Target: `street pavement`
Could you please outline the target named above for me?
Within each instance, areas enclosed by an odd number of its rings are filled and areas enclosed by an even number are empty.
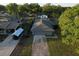
[[[12,53],[16,46],[19,42],[21,40],[16,40],[12,39],[12,35],[11,35],[7,37],[4,41],[0,43],[0,56],[10,56],[11,52]]]

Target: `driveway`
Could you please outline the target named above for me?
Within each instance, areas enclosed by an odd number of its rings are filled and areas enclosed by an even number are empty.
[[[19,40],[14,40],[12,39],[12,35],[11,35],[7,37],[4,41],[0,43],[0,56],[10,56],[10,55],[15,48],[16,46],[19,42]]]
[[[33,39],[35,40],[33,40],[32,49],[32,56],[48,56],[49,55],[48,51],[48,47],[45,35],[35,35]]]

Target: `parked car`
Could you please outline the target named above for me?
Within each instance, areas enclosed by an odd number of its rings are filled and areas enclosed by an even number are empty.
[[[24,30],[25,29],[19,28],[12,34],[14,40],[16,40],[23,34]]]

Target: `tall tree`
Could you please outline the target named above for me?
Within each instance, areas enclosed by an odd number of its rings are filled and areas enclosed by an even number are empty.
[[[6,8],[9,14],[13,15],[17,17],[18,17],[18,5],[15,3],[11,3],[7,5]]]
[[[6,9],[5,6],[1,5],[0,6],[0,11],[4,11],[5,13]]]
[[[26,16],[26,12],[27,14],[26,9],[23,5],[19,5],[18,7],[19,17],[21,18],[25,16]]]
[[[77,46],[74,44],[78,44],[79,42],[79,6],[74,6],[76,7],[73,7],[69,9],[68,9],[60,16],[59,21],[59,25],[61,29],[62,41],[64,43],[68,45],[72,45],[70,46],[74,45]]]
[[[42,9],[39,4],[35,3],[31,3],[29,6],[31,11],[29,12],[32,13],[36,13],[37,14],[42,11]]]
[[[28,11],[28,14],[31,10],[30,7],[28,3],[26,3],[23,5],[25,8],[27,13]]]

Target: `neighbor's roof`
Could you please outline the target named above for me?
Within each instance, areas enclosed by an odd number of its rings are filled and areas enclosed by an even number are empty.
[[[45,31],[53,31],[55,30],[51,27],[53,27],[51,23],[48,21],[44,20],[40,20],[40,21],[34,23],[32,29],[31,27],[31,31],[36,30],[36,28],[39,28]]]
[[[0,28],[3,29],[16,29],[17,27],[18,25],[19,27],[19,23],[14,21],[1,21],[0,24]]]
[[[52,28],[53,26],[52,22],[48,20],[42,20],[43,24],[44,24],[49,27]]]
[[[11,16],[7,13],[0,13],[0,17],[9,17]]]
[[[9,22],[0,22],[0,28],[3,29],[7,28],[7,27],[9,24]]]
[[[44,35],[44,31],[43,30],[39,28],[34,28],[36,29],[32,31],[32,34],[35,35]]]
[[[6,27],[8,28],[6,29],[16,29],[17,27],[18,25],[19,27],[19,23],[15,22],[10,22],[10,25]]]

